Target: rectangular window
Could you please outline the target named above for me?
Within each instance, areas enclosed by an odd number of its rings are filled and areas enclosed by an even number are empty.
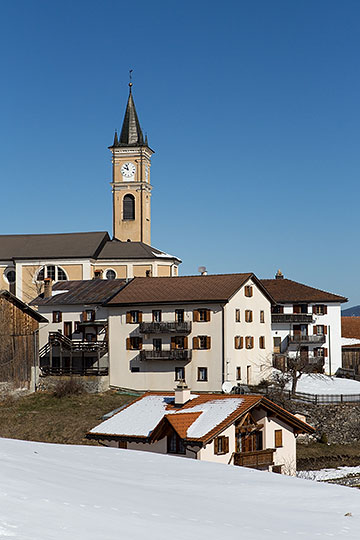
[[[252,349],[254,345],[254,338],[251,336],[246,336],[245,339],[245,348],[248,349]]]
[[[235,336],[234,340],[235,342],[235,349],[242,349],[243,347],[243,337],[241,336]]]
[[[314,356],[317,358],[324,358],[325,354],[325,349],[320,347],[314,349]]]
[[[282,314],[284,311],[284,306],[280,305],[275,305],[271,307],[271,312],[275,314]]]
[[[83,322],[91,322],[95,320],[95,310],[89,309],[85,309],[82,314]]]
[[[175,367],[175,381],[180,381],[185,380],[185,368],[183,367]]]
[[[322,304],[318,304],[320,305],[314,305],[313,308],[313,313],[317,315],[323,315],[327,314],[327,306]]]
[[[283,446],[282,435],[282,431],[281,429],[279,430],[275,430],[275,448],[278,448]]]
[[[175,432],[172,432],[167,438],[167,451],[168,453],[179,454],[185,454],[186,450],[182,440]]]
[[[221,436],[214,439],[214,454],[218,455],[225,454],[229,452],[229,437]]]
[[[69,338],[71,338],[72,334],[72,322],[66,321],[68,322],[64,322],[64,335]]]
[[[162,349],[162,340],[159,338],[154,338],[153,341],[153,350],[157,351],[161,351]]]
[[[80,333],[81,331],[80,325],[80,321],[75,321],[74,326],[74,333]]]
[[[199,367],[198,370],[198,376],[197,380],[200,381],[204,382],[208,380],[208,368],[206,367]]]
[[[248,323],[253,321],[253,314],[252,310],[245,310],[245,322],[249,322]]]
[[[179,323],[183,323],[184,321],[184,309],[176,309],[175,312],[175,322]]]
[[[208,322],[209,318],[208,313],[209,315],[209,310],[205,309],[200,309],[199,312],[199,322]]]
[[[281,337],[274,337],[273,340],[273,352],[276,353],[281,353]]]
[[[264,336],[260,336],[259,339],[259,348],[261,349],[265,349],[265,338]]]
[[[171,349],[187,349],[187,338],[184,336],[173,336],[171,339]]]
[[[317,331],[313,332],[317,335],[324,335],[325,333],[325,326],[323,325],[316,325],[315,330]]]
[[[126,322],[132,324],[141,323],[142,321],[142,313],[141,311],[133,310],[126,313]]]
[[[152,320],[157,323],[161,322],[162,318],[162,314],[161,310],[153,310],[152,313]]]
[[[246,297],[252,297],[253,295],[253,287],[250,285],[248,285],[244,287],[244,293]]]
[[[142,348],[142,338],[137,336],[132,336],[127,338],[127,350],[141,350]]]
[[[193,349],[197,350],[201,349],[205,350],[206,349],[210,349],[211,347],[211,337],[209,336],[198,336],[193,338]]]
[[[265,317],[264,312],[262,309],[260,312],[260,323],[265,323]]]
[[[52,314],[52,321],[53,323],[57,323],[62,322],[62,312],[60,311],[53,311]]]
[[[240,311],[240,309],[236,309],[235,312],[235,322],[241,322]]]
[[[236,369],[236,380],[241,380],[241,367],[237,366]]]

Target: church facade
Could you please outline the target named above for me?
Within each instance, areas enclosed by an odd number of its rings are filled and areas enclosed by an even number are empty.
[[[54,282],[69,280],[86,280],[95,278],[108,279],[123,279],[137,277],[168,277],[177,276],[180,259],[151,246],[151,194],[150,173],[152,150],[142,132],[132,93],[132,83],[130,83],[128,100],[120,136],[115,132],[113,144],[109,148],[112,154],[113,236],[104,231],[79,233],[51,234],[0,235],[0,288],[10,291],[25,302],[29,302],[42,291],[44,279],[51,278]]]

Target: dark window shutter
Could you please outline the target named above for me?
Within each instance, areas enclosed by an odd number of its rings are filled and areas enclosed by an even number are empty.
[[[327,307],[325,304],[323,307],[323,313],[326,314],[327,314]]]
[[[142,322],[142,318],[143,314],[142,311],[139,311],[138,314],[138,323],[141,323]]]
[[[172,336],[171,339],[171,350],[177,349],[176,348],[176,341],[175,336]]]
[[[83,311],[82,314],[82,320],[83,322],[87,322],[87,315],[86,311]]]
[[[211,338],[212,337],[208,336],[206,338],[206,349],[211,349]]]
[[[209,308],[207,311],[206,309],[206,322],[209,322],[211,317],[211,313]]]
[[[139,342],[138,340],[139,345],[138,349],[141,350],[142,348],[143,343],[142,338],[139,338]]]
[[[184,349],[188,349],[188,337],[186,337],[188,336],[184,337]]]
[[[215,439],[214,440],[214,454],[218,454],[218,438],[217,438]]]
[[[199,312],[198,310],[194,310],[193,313],[193,320],[194,322],[198,322],[200,319]]]
[[[126,314],[126,323],[131,323],[132,320],[131,313],[129,310]]]
[[[228,453],[229,451],[229,437],[224,437],[224,453]]]
[[[313,315],[314,314],[316,314],[316,308],[315,304],[312,308]]]
[[[313,327],[313,335],[317,335],[317,327],[315,324]]]
[[[324,325],[324,332],[325,336],[327,333],[327,327],[328,326]]]
[[[129,336],[127,339],[126,337],[126,348],[127,350],[131,350],[131,340]]]
[[[240,347],[239,348],[240,343],[239,343],[240,341],[240,337],[238,336],[234,336],[234,345],[235,349],[239,349]]]
[[[326,348],[324,348],[324,357],[327,357],[328,355],[328,349]]]
[[[281,447],[283,446],[282,441],[282,430],[275,430],[275,446],[276,448]]]
[[[242,350],[243,346],[243,336],[241,336],[240,339],[240,347]]]
[[[293,313],[296,314],[300,313],[300,306],[298,305],[294,305],[293,308]]]

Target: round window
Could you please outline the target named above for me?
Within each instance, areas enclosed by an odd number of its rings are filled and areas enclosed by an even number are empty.
[[[108,271],[107,269],[105,276],[106,274],[106,279],[108,280],[112,280],[116,278],[116,274],[114,270],[109,269]]]
[[[9,283],[15,283],[16,279],[16,274],[15,270],[9,270],[6,274],[6,278]]]

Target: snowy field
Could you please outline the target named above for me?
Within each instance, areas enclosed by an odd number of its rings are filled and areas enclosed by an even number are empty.
[[[303,375],[298,382],[296,391],[302,393],[317,394],[321,395],[322,394],[360,394],[360,381],[331,377],[323,375]]]
[[[332,537],[358,540],[360,536],[360,490],[324,484],[237,467],[201,462],[189,459],[108,448],[57,445],[0,439],[0,537],[22,540],[91,540],[197,539],[204,538],[210,540],[221,539],[265,540],[288,538],[318,539]]]

